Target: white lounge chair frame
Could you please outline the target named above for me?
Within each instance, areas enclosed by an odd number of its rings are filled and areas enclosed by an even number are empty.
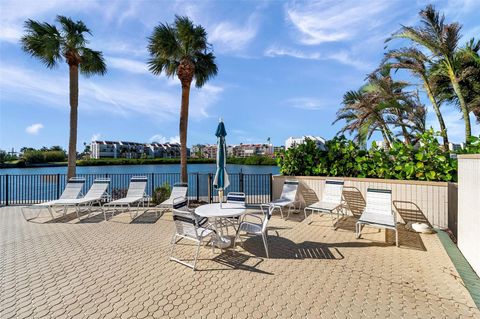
[[[329,213],[332,218],[332,227],[336,228],[335,227],[334,218],[334,214],[336,213],[338,222],[341,212],[343,215],[343,208],[342,197],[344,184],[344,180],[326,180],[323,195],[321,200],[304,208],[305,219],[307,216],[307,211],[311,211],[312,214],[316,212],[319,213]]]
[[[103,205],[104,213],[105,220],[107,220],[107,209],[105,208],[110,208],[112,211],[112,218],[116,211],[121,210],[125,212],[129,211],[132,222],[139,215],[138,210],[140,207],[145,208],[145,202],[149,199],[145,191],[147,186],[148,181],[147,177],[143,176],[133,176],[130,181],[129,186],[126,197],[115,200],[110,202]],[[132,208],[136,208],[135,213],[132,210]],[[142,213],[146,211],[144,210]]]
[[[229,192],[227,195],[227,203],[233,203],[246,206],[246,197],[245,193],[241,192]],[[228,226],[232,226],[236,232],[240,223],[242,219],[241,217],[231,217],[227,218],[222,218],[220,221],[224,223],[221,226],[225,227],[228,236]]]
[[[284,218],[283,211],[284,207],[288,207],[287,220],[289,216],[292,209],[297,209],[297,204],[300,203],[296,200],[297,196],[299,183],[297,180],[286,180],[283,186],[281,195],[279,199],[271,201],[270,203],[262,204],[259,206],[266,215],[266,208],[273,207],[272,214],[276,209],[280,210],[281,215],[282,219]]]
[[[171,241],[171,246],[170,260],[177,262],[191,268],[195,271],[200,247],[203,242],[208,238],[211,239],[206,243],[210,242],[215,234],[214,230],[209,228],[209,226],[205,227],[201,224],[193,212],[188,209],[188,199],[183,197],[173,199],[173,208],[172,210],[175,227],[175,231]],[[174,256],[175,248],[176,244],[183,239],[189,240],[196,243],[195,255],[193,264],[189,263]],[[214,246],[212,242],[212,253],[214,250]]]
[[[158,205],[157,204],[156,208],[171,209],[173,205],[174,198],[187,197],[188,189],[188,184],[186,183],[175,183],[170,194],[169,198]],[[158,210],[157,212],[157,217],[158,215]]]
[[[90,188],[84,197],[76,199],[61,199],[56,202],[53,206],[57,206],[62,207],[66,211],[70,207],[74,207],[78,219],[80,219],[80,213],[83,211],[80,209],[84,208],[84,211],[88,211],[88,215],[87,218],[90,218],[92,212],[92,208],[94,204],[99,204],[101,210],[105,218],[105,214],[102,205],[101,207],[102,201],[108,200],[109,198],[107,191],[110,184],[110,178],[101,178],[99,179],[95,179]]]
[[[59,201],[62,200],[76,199],[82,196],[82,190],[84,186],[85,182],[85,178],[74,177],[69,179],[66,185],[64,190],[59,198],[59,199],[33,205],[26,207],[21,207],[22,214],[25,220],[28,221],[38,218],[43,209],[47,209],[53,220],[54,218],[54,212],[63,211],[62,215],[65,217],[66,211],[64,207],[63,210],[55,211],[53,206]],[[28,218],[26,214],[26,210],[34,210],[35,208],[38,212],[35,217]]]
[[[275,208],[273,205],[268,207],[268,211],[264,212],[264,216],[262,219],[260,216],[248,213],[244,215],[242,222],[240,222],[233,245],[233,249],[235,249],[237,241],[240,239],[241,241],[241,232],[245,232],[248,235],[255,235],[262,236],[262,238],[267,258],[269,258],[268,242],[267,240],[268,234],[268,230],[267,226],[270,219]],[[257,219],[261,223],[257,223],[246,221],[246,217],[252,217]]]
[[[379,228],[391,229],[395,231],[396,245],[398,248],[399,244],[398,238],[397,219],[396,214],[392,208],[392,197],[391,190],[383,189],[375,189],[369,188],[367,191],[366,207],[356,224],[356,238],[361,238],[361,231],[364,225],[367,225]]]

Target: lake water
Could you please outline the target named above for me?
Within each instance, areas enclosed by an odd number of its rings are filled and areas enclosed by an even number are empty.
[[[17,168],[0,169],[0,204],[27,204],[56,199],[64,188],[66,183],[67,166],[57,167]],[[110,178],[111,182],[108,191],[114,198],[120,197],[122,193],[117,190],[127,190],[131,176],[145,175],[148,179],[146,193],[151,197],[155,188],[165,184],[173,185],[180,180],[180,164],[154,164],[152,165],[126,165],[104,166],[83,166],[77,167],[77,176],[86,177],[83,193],[87,192],[95,178]],[[241,191],[247,193],[247,202],[252,203],[266,202],[270,198],[271,190],[270,174],[279,174],[279,168],[275,166],[233,165],[227,165],[227,171],[230,176],[230,185],[226,191]],[[190,198],[208,201],[213,199],[218,194],[212,186],[213,175],[216,169],[216,164],[188,164],[188,171],[189,175],[188,179],[189,189],[188,194]]]
[[[137,174],[160,173],[180,173],[180,164],[151,164],[149,165],[122,165],[100,166],[77,166],[77,174]],[[67,174],[67,169],[66,165],[61,167],[49,167],[27,168],[12,168],[0,169],[0,175],[10,174],[11,175],[49,174]],[[246,174],[279,174],[279,167],[275,166],[253,165],[238,165],[232,164],[227,166],[227,173],[237,173],[242,172]],[[214,173],[216,169],[216,164],[188,164],[188,173]]]

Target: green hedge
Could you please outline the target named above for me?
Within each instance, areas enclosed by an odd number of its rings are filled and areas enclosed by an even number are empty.
[[[327,151],[319,150],[313,141],[309,140],[305,143],[278,154],[277,161],[283,175],[295,176],[328,176],[361,177],[408,180],[445,181],[457,181],[457,161],[441,148],[437,138],[438,134],[431,129],[419,136],[420,140],[416,147],[399,142],[395,142],[389,150],[380,149],[374,143],[369,151],[361,150],[357,144],[343,137],[334,138],[326,143]],[[471,153],[477,151],[472,149]]]

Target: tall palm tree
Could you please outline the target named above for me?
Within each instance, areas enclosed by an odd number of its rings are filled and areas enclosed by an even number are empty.
[[[445,24],[445,17],[435,10],[434,6],[428,5],[425,9],[420,12],[422,25],[418,27],[403,26],[400,30],[392,35],[392,38],[404,38],[422,46],[430,51],[435,58],[439,60],[439,65],[442,71],[450,80],[453,90],[457,97],[465,124],[465,135],[467,143],[470,139],[471,133],[471,127],[469,115],[469,110],[465,101],[459,82],[459,61],[455,59],[455,55],[460,37],[461,25],[457,23]]]
[[[448,151],[449,144],[447,130],[443,117],[440,110],[440,102],[433,90],[428,68],[429,58],[422,52],[416,48],[410,47],[387,51],[383,64],[395,69],[402,69],[407,70],[422,81],[426,93],[432,105],[438,120],[443,141],[444,149]],[[423,113],[425,113],[423,109]]]
[[[217,74],[218,70],[210,45],[207,41],[207,34],[204,28],[200,25],[196,25],[187,17],[176,16],[173,24],[162,23],[155,27],[153,33],[148,39],[149,40],[148,49],[151,57],[148,62],[150,71],[155,75],[159,75],[163,72],[169,77],[177,76],[181,82],[182,90],[179,131],[181,148],[181,178],[182,182],[188,182],[187,167],[187,134],[190,90],[191,83],[195,78],[195,86],[200,89],[206,82]]]
[[[106,73],[106,66],[102,52],[93,50],[87,47],[88,42],[83,35],[87,33],[91,35],[90,31],[82,21],[74,21],[70,18],[58,15],[56,20],[60,25],[60,31],[55,25],[44,22],[43,23],[29,19],[25,23],[26,34],[22,37],[21,41],[23,50],[32,56],[37,58],[51,69],[57,66],[60,61],[65,60],[69,67],[70,123],[69,145],[68,152],[68,178],[75,176],[76,172],[76,155],[77,133],[78,111],[78,75],[79,71],[87,77],[94,74],[98,74],[102,75]]]

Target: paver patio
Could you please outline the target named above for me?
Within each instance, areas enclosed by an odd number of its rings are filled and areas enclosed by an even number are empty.
[[[23,221],[19,207],[0,209],[0,318],[158,318],[162,317],[197,318],[334,318],[380,317],[385,318],[447,318],[480,317],[478,310],[436,235],[420,235],[403,230],[399,233],[401,248],[385,243],[392,236],[376,229],[365,227],[363,239],[355,240],[353,219],[344,220],[335,232],[331,227],[329,216],[321,217],[317,215],[302,221],[302,214],[293,216],[292,220],[282,221],[277,214],[271,219],[269,236],[270,258],[266,260],[261,238],[247,239],[237,253],[228,252],[212,254],[210,249],[202,248],[197,272],[168,260],[173,223],[168,212],[157,221],[150,212],[130,225],[128,216],[117,215],[113,221],[103,222],[101,215],[79,223],[73,216],[59,222],[34,223]],[[185,256],[193,256],[193,247],[188,244],[177,250]]]

